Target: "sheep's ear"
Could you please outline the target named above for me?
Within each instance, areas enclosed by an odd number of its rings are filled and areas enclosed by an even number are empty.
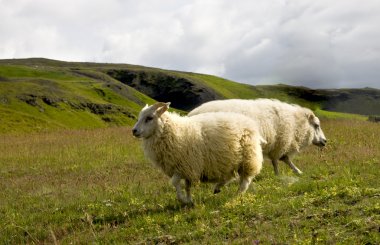
[[[148,108],[149,106],[147,103],[144,108],[143,109],[143,110]]]
[[[309,121],[309,122],[313,122],[315,118],[315,117],[314,113],[309,113],[308,112],[307,117]]]
[[[156,115],[159,117],[165,112],[169,109],[170,102],[166,103],[164,103],[160,102],[160,106],[156,111]]]

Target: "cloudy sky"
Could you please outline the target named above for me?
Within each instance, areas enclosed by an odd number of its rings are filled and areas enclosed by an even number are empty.
[[[0,59],[13,58],[40,57],[62,60],[116,63],[125,63],[218,75],[239,82],[254,84],[264,84],[283,83],[295,85],[302,85],[315,88],[360,87],[380,87],[380,0],[374,0],[247,0],[70,0],[0,0]]]

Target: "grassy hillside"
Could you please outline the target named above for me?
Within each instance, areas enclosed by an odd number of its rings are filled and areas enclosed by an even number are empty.
[[[213,89],[224,98],[240,98],[244,99],[267,98],[272,98],[291,103],[295,103],[315,110],[321,108],[321,104],[314,101],[310,101],[306,98],[301,98],[295,94],[290,94],[286,91],[282,89],[284,87],[280,85],[262,86],[253,86],[245,84],[242,84],[214,76],[201,74],[191,74],[190,76]],[[291,88],[296,89],[296,87],[287,86]]]
[[[380,184],[378,175],[380,156],[380,138],[376,136],[380,129],[380,124],[350,120],[324,119],[322,126],[329,140],[328,146],[322,151],[312,146],[294,159],[296,164],[305,174],[296,177],[285,164],[280,165],[281,177],[275,177],[270,162],[265,163],[262,171],[244,196],[236,196],[238,183],[231,183],[216,195],[212,194],[212,184],[198,184],[193,190],[195,208],[181,207],[176,199],[174,187],[170,185],[168,178],[149,164],[143,156],[139,141],[131,137],[130,128],[125,127],[87,130],[75,130],[12,136],[0,135],[0,177],[0,244],[7,244],[124,244],[232,244],[379,244],[380,214]]]
[[[307,88],[282,85],[264,86],[253,86],[234,82],[215,76],[185,72],[173,71],[131,65],[66,62],[35,58],[28,59],[0,60],[0,133],[42,131],[58,129],[68,129],[93,128],[123,125],[132,125],[136,119],[138,112],[145,103],[152,103],[156,100],[163,101],[171,101],[174,108],[187,111],[205,102],[216,99],[241,98],[247,99],[260,98],[276,98],[287,102],[296,103],[316,110],[318,115],[330,117],[351,117],[351,115],[339,113],[329,113],[325,110],[348,113],[352,112],[363,115],[374,114],[380,114],[380,91],[373,89],[351,90],[312,90]]]
[[[121,83],[98,71],[85,68],[59,67],[42,66],[36,65],[31,66],[0,64],[0,132],[27,131],[36,131],[60,128],[84,128],[103,127],[111,125],[131,125],[134,121],[139,110],[146,103],[153,103],[154,100],[130,87]]]

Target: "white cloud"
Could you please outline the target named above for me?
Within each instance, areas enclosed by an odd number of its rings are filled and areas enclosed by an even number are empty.
[[[66,60],[126,63],[214,74],[238,81],[252,84],[275,83],[284,83],[314,87],[380,87],[380,36],[377,25],[380,21],[380,2],[376,0],[368,0],[364,2],[357,0],[318,1],[296,0],[289,1],[283,0],[238,0],[234,1],[222,0],[165,0],[161,1],[151,0],[132,1],[128,0],[68,0],[64,1],[52,0],[0,0],[0,58],[43,57]]]

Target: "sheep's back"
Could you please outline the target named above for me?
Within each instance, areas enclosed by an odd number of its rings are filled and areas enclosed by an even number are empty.
[[[304,121],[299,118],[299,116],[303,108],[298,106],[281,102],[277,100],[269,99],[243,100],[239,99],[228,100],[212,101],[204,104],[190,112],[190,116],[211,111],[216,112],[233,112],[240,113],[249,117],[258,124],[260,133],[267,142],[267,144],[263,146],[263,152],[271,158],[278,158],[285,154],[299,150],[299,142],[296,141],[300,136],[299,129],[297,132],[297,128],[305,128]]]
[[[227,179],[237,171],[242,160],[243,152],[241,141],[244,136],[248,133],[256,137],[255,140],[259,141],[259,135],[257,127],[250,119],[242,115],[233,113],[214,112],[216,113],[205,113],[190,117],[201,126],[202,138],[203,160],[204,167],[203,174],[207,176],[210,181],[223,179]]]

